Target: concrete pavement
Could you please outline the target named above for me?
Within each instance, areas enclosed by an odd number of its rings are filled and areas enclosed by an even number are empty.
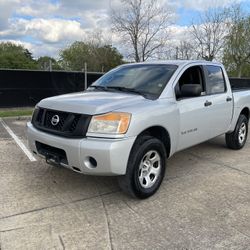
[[[232,151],[225,147],[224,137],[219,137],[212,140],[179,153],[168,160],[166,175],[160,190],[152,197],[143,201],[134,199],[127,196],[120,191],[115,177],[102,177],[84,176],[63,168],[53,167],[42,161],[31,162],[11,138],[0,123],[0,242],[2,250],[11,249],[184,249],[250,249],[250,143],[249,139],[245,148],[239,151]],[[6,123],[26,146],[25,127],[26,119],[5,119]]]

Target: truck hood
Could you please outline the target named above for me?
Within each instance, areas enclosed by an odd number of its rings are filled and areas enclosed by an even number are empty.
[[[70,112],[86,114],[94,115],[95,114],[100,114],[110,112],[122,108],[126,106],[135,105],[140,102],[146,99],[139,95],[132,94],[128,93],[112,92],[92,91],[85,91],[87,92],[74,93],[52,97],[44,99],[38,103],[38,106],[49,109]]]

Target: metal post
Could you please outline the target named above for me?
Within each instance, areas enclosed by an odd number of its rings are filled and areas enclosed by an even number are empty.
[[[84,89],[86,90],[88,86],[87,85],[87,64],[85,61],[84,66]]]
[[[52,71],[52,60],[50,58],[49,63],[49,70]]]
[[[176,58],[174,59],[178,60],[179,58],[179,47],[176,47]]]

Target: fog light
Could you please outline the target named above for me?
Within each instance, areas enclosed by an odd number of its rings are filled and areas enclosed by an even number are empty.
[[[90,163],[93,167],[97,167],[97,162],[93,157],[89,157],[89,161]]]
[[[90,156],[89,156],[87,157],[86,157],[84,161],[85,165],[89,168],[96,168],[97,166],[97,161],[95,160],[96,159]]]

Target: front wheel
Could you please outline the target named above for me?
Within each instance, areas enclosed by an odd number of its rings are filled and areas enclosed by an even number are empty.
[[[166,155],[165,147],[161,141],[151,136],[142,136],[137,139],[131,151],[129,159],[127,168],[126,175],[119,177],[119,184],[122,190],[129,194],[138,198],[143,199],[148,197],[152,195],[157,191],[160,186],[163,179],[165,173]]]
[[[226,134],[226,143],[229,148],[236,150],[243,148],[246,142],[248,133],[248,120],[245,115],[240,115],[236,125],[235,130],[231,133]]]

